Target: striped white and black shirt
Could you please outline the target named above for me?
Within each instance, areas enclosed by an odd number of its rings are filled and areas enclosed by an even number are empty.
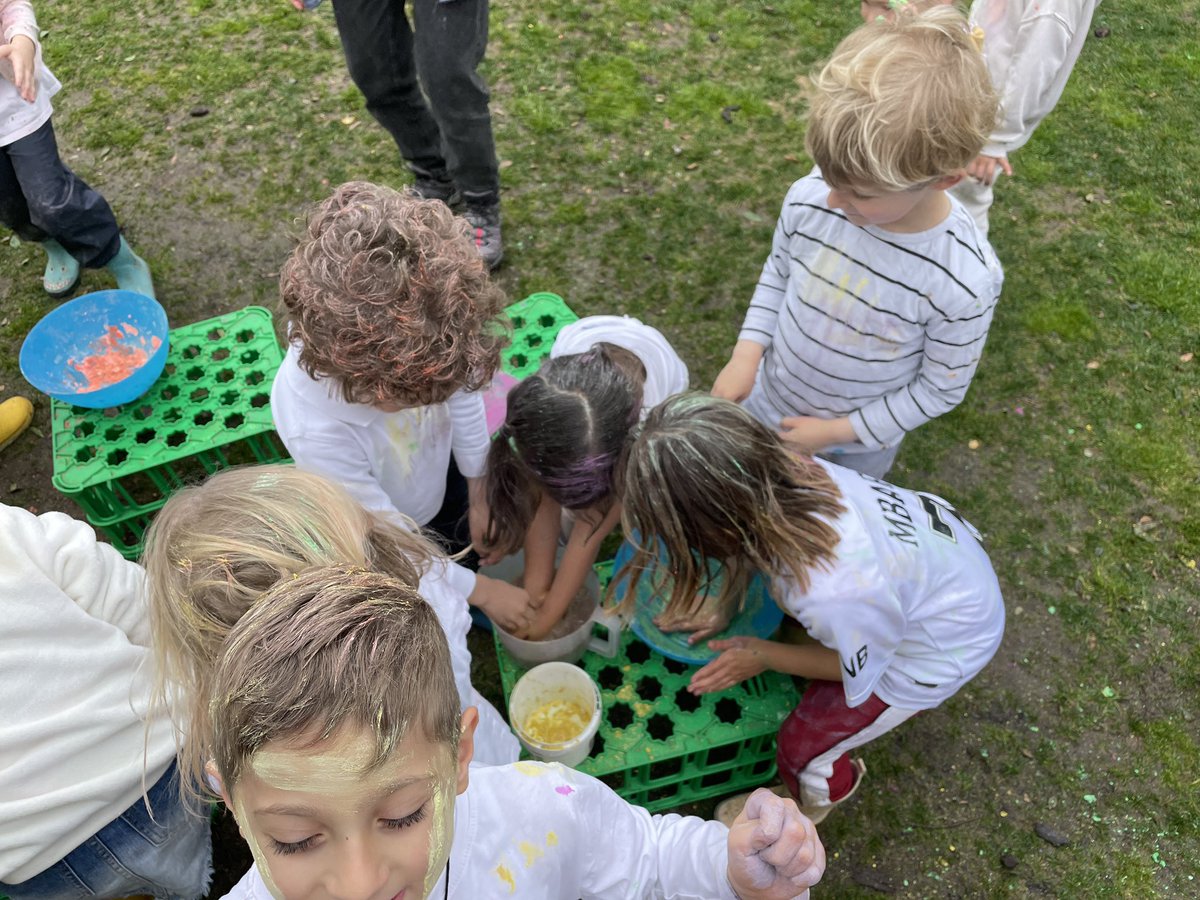
[[[848,416],[864,448],[873,450],[897,444],[906,432],[955,407],[963,400],[980,358],[1004,276],[997,258],[963,207],[952,199],[952,211],[942,223],[922,233],[902,234],[850,223],[844,214],[827,206],[828,188],[816,169],[788,190],[771,248],[739,336],[766,346],[750,409],[762,419],[767,405],[777,416],[764,423],[777,428],[781,417],[803,415],[831,418]]]

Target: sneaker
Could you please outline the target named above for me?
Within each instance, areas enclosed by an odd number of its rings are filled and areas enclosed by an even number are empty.
[[[430,200],[439,200],[452,209],[462,206],[462,196],[455,184],[448,178],[440,178],[427,174],[414,172],[414,182],[411,189],[414,194],[421,199]]]
[[[496,269],[503,259],[503,249],[501,235],[500,209],[498,202],[486,205],[468,204],[464,215],[471,228],[471,237],[479,253],[490,271]]]
[[[14,396],[0,403],[0,449],[6,447],[30,426],[33,416],[33,407],[30,401],[24,397]]]

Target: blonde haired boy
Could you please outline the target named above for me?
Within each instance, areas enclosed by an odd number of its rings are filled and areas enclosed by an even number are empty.
[[[818,452],[838,463],[876,477],[887,474],[904,434],[961,403],[978,364],[1002,281],[1001,265],[967,212],[946,194],[981,150],[996,118],[996,100],[982,59],[961,12],[941,6],[920,15],[871,22],[845,38],[815,80],[805,147],[818,166],[790,188],[734,353],[714,384],[713,395],[744,402],[748,411],[804,451]]]

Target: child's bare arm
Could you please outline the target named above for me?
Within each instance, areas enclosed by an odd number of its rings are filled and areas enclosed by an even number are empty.
[[[840,681],[842,676],[841,662],[836,651],[815,643],[795,645],[749,637],[741,636],[709,642],[709,648],[721,652],[718,657],[704,666],[693,677],[687,689],[695,695],[721,691],[768,670],[814,679]]]
[[[819,881],[825,869],[825,852],[814,825],[801,813],[793,800],[779,797],[765,789],[759,789],[750,796],[742,813],[730,829],[728,844],[728,874],[730,885],[741,900],[793,900],[807,897],[809,888]]]
[[[555,563],[561,526],[561,506],[543,492],[538,508],[527,530],[524,543],[525,563],[523,584],[533,597],[544,598],[553,584],[555,572]]]
[[[566,612],[572,600],[583,585],[598,555],[603,540],[616,526],[620,518],[620,504],[615,504],[598,524],[589,516],[581,515],[576,518],[565,551],[554,575],[553,581],[530,631],[531,639],[539,639],[549,632]]]
[[[749,395],[754,383],[760,361],[765,351],[764,345],[750,339],[742,339],[737,342],[730,360],[718,376],[711,391],[713,396],[737,402],[741,402]]]

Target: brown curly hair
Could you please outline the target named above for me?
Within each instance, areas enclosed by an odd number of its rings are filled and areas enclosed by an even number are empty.
[[[430,201],[367,182],[348,182],[310,213],[304,234],[281,272],[280,291],[290,340],[300,346],[300,366],[311,378],[334,378],[347,402],[408,407],[443,402],[459,389],[475,390],[488,384],[500,362],[500,350],[508,338],[500,317],[505,301],[503,291],[489,280],[487,269],[468,236],[466,226],[441,201]]]

